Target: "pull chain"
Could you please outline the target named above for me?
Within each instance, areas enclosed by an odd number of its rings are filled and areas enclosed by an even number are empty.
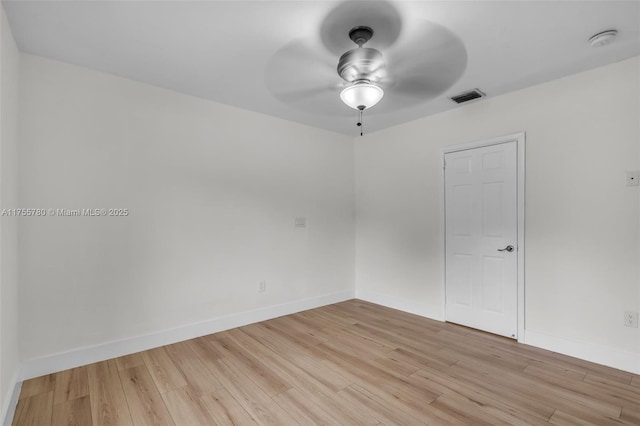
[[[359,112],[359,116],[357,124],[358,127],[360,127],[360,135],[363,136],[363,112],[365,108],[363,106],[359,106],[361,107],[358,107]]]

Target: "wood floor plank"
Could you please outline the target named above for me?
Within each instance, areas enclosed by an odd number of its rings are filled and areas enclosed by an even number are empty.
[[[219,333],[211,342],[211,343],[225,353],[224,361],[234,365],[238,369],[243,371],[244,375],[248,376],[254,383],[270,396],[276,395],[286,391],[292,387],[283,378],[279,377],[271,370],[259,359],[251,353],[245,350],[227,333]]]
[[[12,424],[17,425],[190,425],[318,425],[431,425],[504,424],[541,426],[551,424],[640,425],[640,376],[515,342],[509,339],[453,324],[436,321],[358,300],[351,300],[286,316],[25,381]]]
[[[47,426],[52,424],[53,400],[54,394],[53,390],[48,392],[40,392],[34,395],[19,399],[12,425],[15,426]]]
[[[463,370],[451,369],[442,370],[435,368],[425,367],[413,375],[415,376],[422,376],[448,387],[453,390],[466,396],[466,389],[490,396],[495,399],[503,401],[509,406],[514,408],[519,412],[525,415],[540,419],[544,421],[548,420],[555,410],[552,404],[548,404],[540,401],[528,394],[504,385],[502,382],[496,382],[491,380],[487,380],[485,376],[470,374]]]
[[[349,346],[342,343],[332,343],[326,342],[320,345],[320,346],[326,349],[325,353],[328,359],[333,361],[336,365],[346,366],[352,375],[357,377],[357,383],[366,386],[370,385],[383,390],[395,396],[394,397],[403,399],[409,404],[427,404],[436,399],[439,395],[434,393],[430,390],[420,388],[411,384],[405,375],[400,371],[389,370],[386,366],[379,363],[374,359],[365,359],[352,355]]]
[[[399,362],[413,366],[417,369],[424,367],[430,367],[437,365],[446,368],[456,363],[459,359],[447,356],[443,356],[438,352],[434,355],[427,354],[411,349],[399,348],[384,355],[385,357],[395,362]]]
[[[277,340],[274,346],[268,344],[278,337],[270,333],[263,333],[251,334],[251,330],[244,328],[229,331],[229,335],[246,350],[260,358],[264,363],[268,363],[269,368],[286,383],[290,385],[299,384],[300,379],[312,379],[332,390],[337,391],[348,386],[352,383],[319,362],[315,358],[301,354],[293,354],[284,347],[278,347]]]
[[[453,394],[443,394],[430,404],[431,407],[437,408],[445,412],[464,424],[475,425],[484,425],[488,426],[497,425],[509,425],[510,423],[486,413],[479,406],[470,406],[470,401],[465,399],[461,395]]]
[[[349,329],[362,334],[375,336],[376,340],[385,343],[389,346],[395,346],[395,348],[413,350],[416,352],[430,354],[436,353],[444,347],[427,339],[417,339],[415,334],[409,337],[392,331],[392,329],[385,328],[367,323],[357,323]]]
[[[132,420],[135,425],[175,425],[165,405],[158,389],[155,385],[151,375],[145,366],[142,365],[119,371],[120,378],[131,416]]]
[[[142,357],[147,368],[159,392],[163,393],[169,390],[186,386],[188,384],[183,375],[168,355],[166,347],[160,347],[143,352]]]
[[[68,400],[58,404],[55,404],[53,408],[53,418],[52,425],[59,426],[87,426],[92,424],[92,418],[90,397],[88,395],[74,399]]]
[[[55,386],[55,382],[57,375],[49,374],[27,380],[23,382],[20,394],[18,399],[26,398],[43,393],[47,393],[54,390]]]
[[[309,324],[304,319],[300,319],[294,315],[289,315],[277,318],[272,321],[272,325],[276,326],[310,342],[322,343],[332,336],[324,331],[327,327],[319,328]]]
[[[340,390],[323,380],[319,371],[315,365],[312,369],[306,369],[295,363],[280,362],[280,358],[273,358],[273,362],[269,364],[276,369],[298,390],[304,393],[311,403],[328,413],[338,420],[340,424],[361,424],[372,425],[377,423],[377,419],[369,412],[366,407],[359,404],[345,404],[344,400],[336,390]],[[319,368],[323,371],[332,371],[327,367],[323,365]]]
[[[291,360],[295,360],[299,357],[305,357],[322,360],[322,352],[316,348],[316,344],[310,345],[303,342],[295,342],[292,337],[284,335],[277,330],[263,323],[249,325],[242,328],[242,331],[249,335],[263,345],[284,358]]]
[[[449,342],[446,347],[438,351],[439,355],[453,359],[463,360],[464,359],[470,359],[490,365],[494,365],[506,370],[507,369],[512,371],[519,372],[530,366],[528,361],[503,351],[496,347],[476,345],[467,340],[466,344],[453,334],[449,334],[447,338]],[[439,337],[443,336],[444,332],[438,334]]]
[[[486,402],[490,400],[484,398],[471,398],[456,392],[449,392],[442,395],[436,402],[443,403],[447,403],[464,415],[469,412],[480,413],[481,418],[491,424],[496,425],[501,424],[526,426],[547,424],[541,420],[528,418],[519,413],[505,408],[499,401]],[[486,401],[481,403],[481,399]]]
[[[348,327],[332,331],[333,338],[321,343],[324,344],[330,344],[334,342],[349,346],[352,350],[354,355],[368,358],[373,357],[382,356],[398,348],[397,345],[389,342],[385,343],[382,342],[374,336],[366,336],[366,333],[361,333],[351,327]]]
[[[453,375],[441,371],[430,369],[426,367],[412,375],[411,379],[430,389],[438,390],[442,394],[453,392],[463,396],[481,406],[490,406],[502,411],[524,422],[529,425],[539,425],[546,424],[548,419],[553,414],[554,409],[550,407],[544,407],[541,409],[538,404],[532,402],[529,398],[513,396],[509,399],[493,392],[490,387],[481,387],[462,379],[457,378]]]
[[[223,354],[218,352],[218,350],[210,344],[208,340],[202,337],[198,338],[192,339],[184,343],[189,347],[203,365],[208,368],[209,364],[213,365],[213,369],[215,369],[215,362],[223,357]]]
[[[356,314],[358,319],[357,323],[361,323],[378,326],[386,330],[396,330],[399,334],[409,336],[430,336],[442,330],[449,330],[464,336],[470,332],[470,329],[429,319],[415,315],[408,314],[388,308],[370,304],[370,306],[360,305]],[[346,303],[340,306],[341,309],[349,309],[350,303]]]
[[[312,334],[322,339],[327,340],[331,338],[331,331],[341,326],[333,322],[314,314],[314,311],[305,311],[294,315],[288,316],[294,321],[304,327]]]
[[[66,370],[61,372],[56,375],[54,389],[54,404],[58,404],[89,395],[88,377],[86,365],[81,367]]]
[[[321,385],[316,384],[315,386],[309,383],[305,383],[304,385],[296,388],[301,390],[311,402],[327,413],[328,413],[337,420],[337,424],[344,425],[375,425],[379,423],[377,416],[371,411],[369,407],[356,400],[347,402],[341,393],[342,391],[335,392],[329,391]]]
[[[640,425],[640,408],[628,406],[623,406],[622,413],[621,411],[620,419],[631,424],[636,425]]]
[[[328,425],[339,424],[338,420],[334,418],[327,412],[315,404],[301,392],[296,389],[290,389],[274,397],[275,402],[285,411],[291,415],[300,425]]]
[[[257,424],[253,418],[249,414],[226,389],[221,389],[215,391],[208,395],[202,396],[200,400],[203,406],[207,411],[212,420],[215,425],[227,426],[236,425],[253,425]]]
[[[616,378],[627,383],[631,380],[634,375],[631,373],[597,364],[587,361],[553,352],[542,350],[544,349],[527,347],[535,351],[536,357],[551,364],[556,363],[565,366],[583,370],[589,373],[605,376],[611,379]]]
[[[114,426],[118,425],[131,426],[132,422],[128,406],[119,376],[117,366],[115,360],[110,360],[92,364],[87,366],[87,370],[90,401],[93,426]]]
[[[142,353],[138,352],[133,354],[118,357],[114,359],[118,368],[118,370],[122,370],[134,367],[140,365],[144,364],[144,359],[143,361]]]
[[[416,425],[422,425],[424,423],[411,416],[404,405],[394,398],[383,399],[369,392],[365,389],[358,385],[354,384],[342,390],[338,393],[348,404],[358,404],[369,408],[377,421],[385,424]],[[440,420],[442,419],[434,417],[430,420]]]
[[[620,399],[623,405],[638,405],[640,408],[640,388],[634,386],[630,384],[626,384],[622,381],[599,375],[588,373],[583,380],[584,383],[591,385],[590,389],[597,389],[599,393],[604,392],[611,398],[616,399]]]
[[[534,362],[529,362],[526,368],[522,370],[525,374],[530,374],[536,376],[541,372],[547,373],[566,380],[578,382],[587,380],[585,381],[595,380],[592,375],[589,374],[585,371],[575,371],[574,369],[566,368],[552,364],[533,361]],[[587,379],[588,375],[590,379]]]
[[[322,342],[316,339],[312,340],[309,340],[299,333],[290,331],[285,327],[281,327],[278,322],[273,321],[267,321],[259,324],[260,327],[265,329],[273,335],[281,337],[281,342],[286,345],[290,346],[292,350],[297,352],[301,351],[312,356],[318,354],[316,347]]]
[[[589,426],[587,425],[597,426],[619,424],[624,424],[623,422],[619,422],[614,420],[610,420],[605,422],[603,419],[593,419],[593,421],[588,421],[583,418],[575,416],[571,414],[564,412],[560,410],[556,410],[552,417],[549,419],[549,423],[555,425],[561,425],[565,426],[569,425],[582,426]]]
[[[295,356],[293,361],[285,359],[287,351],[283,349],[282,353],[274,351],[270,356],[268,352],[260,352],[261,356],[268,358],[270,368],[282,377],[296,389],[304,393],[311,403],[338,419],[339,424],[367,424],[372,425],[377,423],[376,418],[370,415],[366,407],[362,406],[344,404],[343,398],[335,391],[342,389],[350,384],[344,377],[338,382],[336,378],[327,380],[327,376],[341,377],[322,363],[306,363],[310,360],[306,357]],[[243,328],[243,332],[247,329]]]
[[[233,363],[224,358],[209,365],[209,368],[213,367],[216,368],[212,372],[224,386],[224,387],[233,397],[249,414],[253,418],[260,424],[271,425],[298,424],[295,420],[283,410],[260,388],[239,368]]]
[[[614,406],[633,405],[640,407],[640,394],[631,390],[623,388],[622,384],[613,385],[601,382],[596,384],[589,381],[582,380],[568,380],[561,375],[555,374],[554,370],[539,368],[534,374],[529,367],[523,372],[534,375],[542,379],[547,383],[554,385],[559,388],[565,389],[576,394],[582,395],[588,398],[589,395],[598,395],[598,400],[608,403]]]
[[[161,395],[170,414],[176,425],[181,425],[181,424],[193,426],[200,425],[204,426],[214,424],[212,419],[209,415],[204,407],[200,402],[199,398],[196,392],[188,386],[171,390],[166,392]]]
[[[371,366],[357,366],[354,360],[341,360],[336,358],[330,361],[328,360],[322,361],[340,373],[352,379],[354,383],[387,404],[392,401],[406,412],[418,419],[428,419],[431,424],[437,419],[440,423],[453,420],[450,416],[444,415],[438,410],[427,409],[427,405],[439,396],[434,389],[421,388],[412,383],[409,377],[398,377],[391,375],[377,375],[375,366],[368,372]]]
[[[497,345],[501,351],[520,357],[524,360],[528,361],[530,365],[547,365],[553,368],[557,368],[575,372],[579,374],[585,375],[590,372],[595,373],[597,371],[590,371],[589,368],[590,363],[584,363],[580,360],[531,346],[516,344],[508,345]],[[628,376],[623,379],[629,381]]]
[[[321,307],[314,310],[314,314],[337,325],[342,327],[351,325],[355,324],[359,321],[348,314],[347,314],[338,310],[329,309],[326,307]]]
[[[590,396],[584,395],[561,388],[556,387],[541,380],[532,379],[522,376],[514,376],[505,371],[501,371],[495,367],[471,362],[467,360],[455,364],[451,369],[467,374],[476,376],[480,375],[486,380],[497,384],[509,390],[509,393],[517,392],[525,395],[529,398],[557,408],[566,413],[577,416],[586,416],[591,414],[604,420],[619,418],[621,407],[598,399],[597,395]]]
[[[199,396],[210,393],[222,387],[222,385],[217,379],[206,367],[186,343],[182,342],[166,346],[167,353],[171,359],[178,368],[189,385],[192,392]]]

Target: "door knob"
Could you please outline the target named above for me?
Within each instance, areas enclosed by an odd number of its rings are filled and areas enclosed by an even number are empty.
[[[514,246],[512,245],[507,245],[506,247],[502,249],[498,249],[497,251],[501,251],[513,252],[514,250]]]

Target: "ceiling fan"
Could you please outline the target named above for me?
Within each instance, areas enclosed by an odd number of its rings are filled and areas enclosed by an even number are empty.
[[[379,50],[363,46],[373,37],[373,30],[367,26],[356,26],[349,31],[349,37],[358,47],[348,51],[341,56],[337,68],[338,75],[349,85],[340,92],[340,99],[348,106],[359,111],[360,119],[357,124],[360,128],[362,125],[362,115],[364,110],[374,106],[384,97],[384,90],[377,84],[381,81],[385,71],[385,64],[383,56]]]
[[[395,6],[385,1],[370,2],[352,0],[340,4],[325,17],[320,26],[319,37],[293,40],[274,54],[266,67],[266,81],[268,89],[281,101],[298,109],[328,116],[342,116],[345,110],[339,102],[358,111],[359,119],[357,123],[362,135],[362,113],[377,105],[374,113],[389,113],[430,101],[448,89],[462,76],[467,64],[466,50],[461,40],[448,29],[436,23],[415,17],[403,19]]]

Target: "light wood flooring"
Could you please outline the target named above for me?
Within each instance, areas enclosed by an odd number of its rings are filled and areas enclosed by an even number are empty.
[[[13,425],[186,425],[334,425],[549,424],[640,424],[640,376],[535,348],[464,327],[430,320],[357,300],[352,300],[231,330],[25,381]]]

